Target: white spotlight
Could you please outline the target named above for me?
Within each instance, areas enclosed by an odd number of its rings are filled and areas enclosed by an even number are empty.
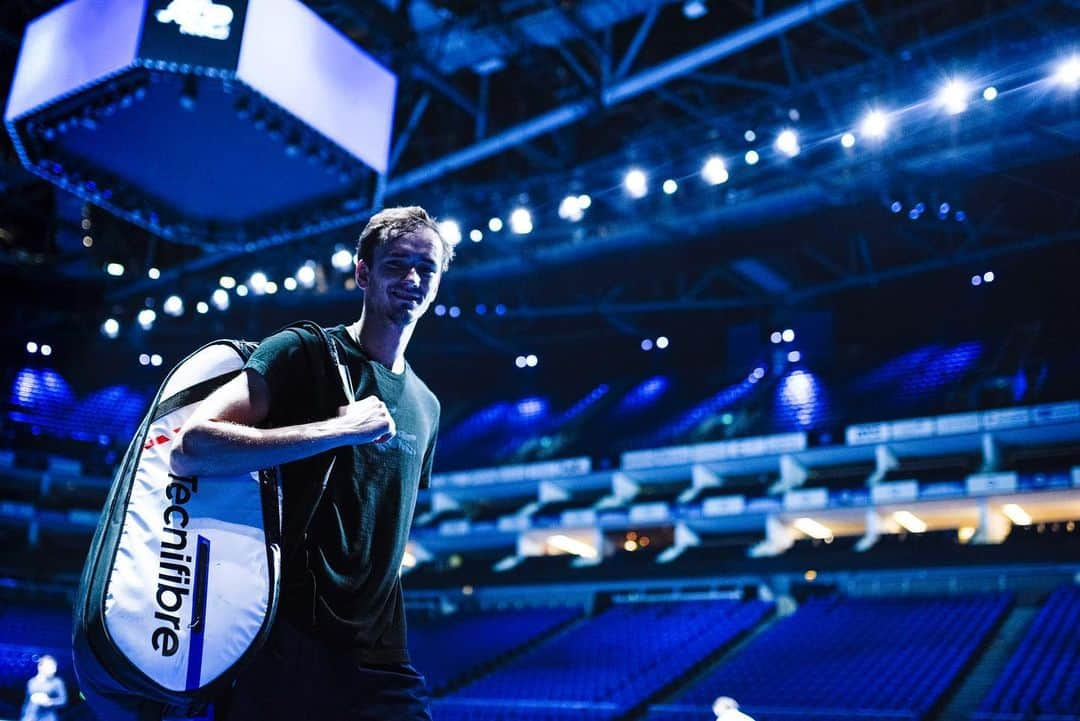
[[[498,232],[502,230],[503,226],[503,222],[500,218],[496,217],[489,218],[488,227],[491,232]]]
[[[119,322],[113,318],[108,318],[102,325],[102,333],[109,338],[115,338],[119,335],[120,327]]]
[[[310,288],[314,286],[316,278],[314,263],[309,261],[300,267],[296,273],[296,278],[300,285],[306,288]]]
[[[995,275],[993,271],[986,271],[983,275],[983,281],[986,283],[992,283],[995,279]]]
[[[875,109],[869,112],[863,119],[860,124],[860,134],[867,138],[876,139],[880,139],[884,138],[888,131],[889,121],[888,117],[884,112]]]
[[[232,289],[236,287],[236,280],[232,276],[224,275],[219,278],[219,285],[223,288],[227,290]]]
[[[744,156],[744,159],[747,164],[752,166],[758,164],[760,157],[756,150],[751,149],[746,152]]]
[[[661,336],[657,338],[655,343],[657,348],[662,350],[667,348],[669,345],[669,339],[665,336]]]
[[[623,184],[626,191],[631,197],[636,198],[644,197],[648,191],[648,184],[647,177],[643,170],[637,168],[633,168],[627,172],[624,178]]]
[[[683,4],[682,11],[685,18],[689,20],[697,20],[707,15],[708,11],[707,3],[703,0],[686,0]]]
[[[665,194],[670,195],[675,193],[678,189],[678,183],[673,179],[666,179],[662,185],[662,189]]]
[[[847,148],[851,148],[855,145],[856,139],[853,133],[847,132],[842,135],[840,140],[842,147]]]
[[[115,277],[119,277],[123,275],[126,270],[122,264],[115,262],[111,262],[106,265],[106,271],[108,275]]]
[[[148,269],[148,277],[153,280],[156,280],[160,278],[160,271],[157,267],[152,267]]]
[[[801,352],[797,350],[793,350],[789,352],[787,357],[789,362],[794,363],[798,363],[801,359]]]
[[[219,288],[214,290],[211,296],[211,301],[216,308],[221,311],[228,309],[230,302],[228,293],[223,288]]]
[[[144,353],[140,354],[138,358],[140,365],[145,366],[150,365],[150,356]]]
[[[825,540],[833,538],[833,532],[827,527],[819,522],[807,517],[797,518],[793,525],[796,529],[810,537],[821,540]]]
[[[26,345],[26,349],[28,353],[32,354],[37,353],[38,349],[38,344],[33,341],[29,341]]]
[[[970,86],[962,80],[958,79],[954,79],[947,82],[940,90],[938,96],[938,101],[948,114],[955,115],[963,112],[967,109],[969,99],[971,92]]]
[[[985,88],[982,95],[985,101],[994,101],[998,96],[998,91],[995,86],[990,86]]]
[[[137,321],[144,330],[150,329],[156,319],[156,313],[153,309],[145,308],[137,314]]]
[[[1024,526],[1032,524],[1032,517],[1018,505],[1014,503],[1009,503],[1002,506],[1002,511],[1015,525]]]
[[[196,310],[198,314],[204,314],[208,313],[209,309],[209,305],[204,301],[199,301],[196,306]]]
[[[793,329],[785,329],[781,335],[782,340],[789,343],[794,341],[795,337],[795,333]]]
[[[235,290],[236,294],[240,297],[246,297],[249,293],[249,288],[243,284],[238,284]]]
[[[1080,56],[1073,55],[1062,61],[1057,67],[1054,74],[1054,80],[1059,84],[1074,89],[1080,86]]]
[[[533,224],[530,211],[523,207],[518,207],[513,210],[510,216],[509,222],[510,228],[513,233],[521,235],[530,233],[533,229]]]
[[[266,294],[274,294],[278,291],[278,286],[276,282],[272,281],[268,281],[265,286],[264,290]]]
[[[515,359],[515,363],[516,367],[522,369],[526,367],[526,358],[523,356],[517,356]]]
[[[151,355],[150,360],[150,364],[155,367],[161,366],[163,362],[163,359],[161,355],[155,353]]]
[[[462,236],[460,225],[454,220],[448,219],[438,223],[437,227],[441,236],[445,240],[452,245],[456,245],[461,242]]]
[[[778,344],[782,342],[782,333],[778,331],[775,331],[770,334],[770,342],[773,344]]]
[[[591,206],[591,197],[587,194],[580,194],[578,197],[578,202],[580,206],[583,210],[588,210]]]
[[[917,534],[927,531],[927,523],[909,511],[903,510],[893,513],[893,518],[901,527],[910,532]]]
[[[481,242],[483,239],[483,234],[481,230],[477,229],[471,229],[469,236],[471,241],[475,243]]]
[[[586,558],[593,559],[598,557],[598,551],[594,546],[563,534],[558,534],[548,537],[547,544],[556,549],[564,552]]]
[[[298,288],[298,283],[294,277],[288,277],[283,280],[283,286],[286,291],[294,291]]]
[[[558,208],[558,215],[561,219],[573,222],[579,222],[584,216],[584,210],[581,206],[579,196],[575,195],[568,195],[562,199]]]
[[[341,272],[346,272],[352,269],[354,262],[353,254],[348,248],[338,248],[333,254],[331,258],[332,267]]]
[[[528,354],[525,359],[527,367],[536,367],[538,364],[538,357],[533,354]]]
[[[162,308],[164,313],[173,317],[177,317],[183,314],[184,307],[183,300],[177,295],[170,295],[164,302]]]
[[[797,135],[795,131],[791,129],[784,129],[777,137],[775,141],[775,146],[778,151],[789,157],[793,157],[799,154],[800,148]]]
[[[51,346],[47,344],[41,344],[40,351],[41,355],[46,356],[50,356],[52,352]]]
[[[706,161],[702,168],[701,172],[704,179],[709,185],[715,185],[724,183],[730,178],[723,159],[718,156],[710,156]]]
[[[248,281],[248,285],[255,294],[260,295],[266,291],[268,280],[266,274],[260,271],[255,271],[250,277]]]
[[[749,129],[744,132],[744,138],[746,142],[754,142],[757,138],[756,134],[754,130]]]

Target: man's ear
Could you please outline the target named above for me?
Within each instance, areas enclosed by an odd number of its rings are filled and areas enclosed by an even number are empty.
[[[368,286],[370,278],[370,270],[366,262],[362,259],[358,259],[355,267],[355,271],[354,275],[357,286],[362,290],[366,290]]]

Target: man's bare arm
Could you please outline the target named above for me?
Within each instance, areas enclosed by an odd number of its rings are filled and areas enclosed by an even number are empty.
[[[237,474],[275,466],[308,457],[341,446],[390,440],[395,432],[394,422],[382,401],[373,395],[338,409],[338,416],[310,423],[267,429],[255,427],[269,415],[270,391],[265,379],[257,372],[247,369],[220,388],[203,401],[181,429],[171,454],[171,469],[176,475],[191,476]]]

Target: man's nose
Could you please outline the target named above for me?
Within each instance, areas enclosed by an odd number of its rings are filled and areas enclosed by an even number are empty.
[[[407,273],[406,278],[409,282],[419,286],[421,281],[421,278],[419,273],[415,267],[410,267]]]

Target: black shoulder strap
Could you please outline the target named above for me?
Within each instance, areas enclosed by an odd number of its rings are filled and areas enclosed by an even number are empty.
[[[300,321],[286,327],[284,330],[291,330],[299,336],[301,343],[306,345],[306,340],[302,331],[306,331],[316,337],[329,356],[331,368],[331,379],[336,378],[340,379],[345,405],[353,401],[353,392],[349,369],[341,360],[336,341],[319,325],[311,321]],[[305,545],[312,522],[324,495],[337,459],[336,453],[331,453],[329,463],[319,482],[320,484],[309,507],[307,514],[302,525],[298,527],[295,536],[283,539],[283,546],[288,549],[299,549]]]

